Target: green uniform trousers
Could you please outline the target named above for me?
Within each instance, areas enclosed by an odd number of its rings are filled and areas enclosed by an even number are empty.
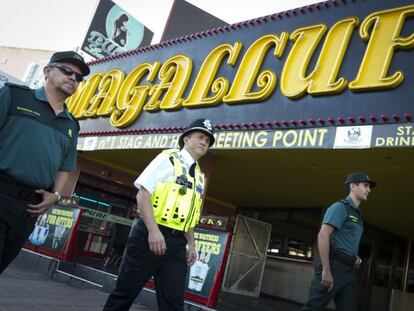
[[[355,268],[333,259],[330,259],[331,271],[334,281],[334,286],[331,291],[321,285],[322,266],[320,262],[316,263],[315,268],[315,276],[311,284],[308,301],[301,310],[304,311],[325,311],[331,300],[333,300],[337,311],[357,311],[357,295],[356,291],[357,287],[356,282],[357,277]]]

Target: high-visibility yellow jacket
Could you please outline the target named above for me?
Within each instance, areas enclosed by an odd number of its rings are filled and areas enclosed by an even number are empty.
[[[159,182],[156,187],[151,199],[155,219],[158,224],[174,229],[185,232],[194,227],[198,224],[201,212],[203,190],[205,185],[205,177],[197,162],[196,164],[194,178],[190,176],[185,164],[178,154],[179,150],[175,149],[171,149],[163,151],[169,155],[174,166],[175,176],[172,182]]]

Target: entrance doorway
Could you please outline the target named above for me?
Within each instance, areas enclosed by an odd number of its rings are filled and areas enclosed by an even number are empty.
[[[358,277],[358,306],[360,311],[388,311],[391,297],[391,293],[393,289],[402,290],[403,283],[404,267],[406,248],[406,240],[400,237],[392,235],[376,228],[368,227],[360,246],[360,255],[363,261]]]

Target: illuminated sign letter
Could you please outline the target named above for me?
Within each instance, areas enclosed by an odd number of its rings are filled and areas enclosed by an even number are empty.
[[[144,75],[148,74],[147,81],[152,82],[155,78],[160,66],[160,62],[154,62],[153,64],[145,63],[138,66],[126,77],[118,93],[117,102],[117,110],[113,111],[110,120],[111,125],[115,127],[125,127],[131,124],[139,116],[150,88],[150,85],[137,85],[144,76]]]
[[[337,80],[338,73],[354,28],[358,25],[358,20],[355,16],[340,21],[333,25],[327,35],[316,65],[312,72],[307,77],[306,74],[310,61],[327,28],[324,24],[315,25],[299,29],[291,34],[290,39],[295,41],[294,45],[285,63],[281,76],[281,90],[284,95],[291,98],[297,98],[301,97],[306,93],[317,95],[337,93],[342,91],[347,86],[347,80],[341,77]]]
[[[414,15],[414,5],[378,12],[371,14],[365,18],[361,25],[359,33],[361,38],[365,41],[369,40],[367,48],[356,78],[349,85],[349,89],[357,91],[391,88],[397,87],[403,80],[404,76],[401,71],[397,71],[390,76],[387,76],[388,72],[395,50],[400,49],[409,49],[414,47],[414,34],[404,38],[399,36],[406,19]],[[371,28],[371,35],[368,33]]]
[[[103,73],[96,73],[90,77],[87,81],[82,83],[82,85],[78,87],[79,90],[73,94],[71,98],[68,102],[68,106],[69,110],[75,118],[80,119],[85,117],[85,113],[89,106],[92,98],[95,93],[98,86],[101,80],[104,75]]]
[[[276,75],[273,71],[269,69],[262,72],[258,75],[259,70],[267,51],[273,46],[275,46],[274,55],[279,58],[281,57],[287,43],[288,34],[284,32],[280,36],[272,35],[267,35],[260,38],[251,45],[244,56],[234,79],[233,84],[228,94],[223,99],[224,102],[228,104],[235,104],[245,102],[261,101],[267,98],[273,90],[276,84]],[[260,89],[258,92],[252,92],[251,90],[257,76],[257,85]]]
[[[124,79],[124,74],[120,69],[115,69],[108,72],[102,79],[99,84],[97,94],[95,94],[91,100],[90,106],[86,112],[85,110],[84,116],[87,117],[106,116],[110,115],[115,108],[115,102],[118,90]]]
[[[206,58],[203,63],[196,79],[193,87],[188,97],[183,104],[184,107],[197,107],[212,106],[218,104],[222,101],[223,96],[227,93],[229,86],[228,80],[223,77],[220,77],[213,81],[220,65],[226,55],[230,55],[227,61],[228,65],[234,66],[235,63],[242,47],[242,43],[238,41],[232,46],[228,44],[224,44],[217,47],[213,50],[210,53]],[[207,97],[208,93],[210,91],[215,94],[211,97]]]
[[[156,111],[160,108],[166,110],[176,110],[181,108],[183,100],[181,97],[185,89],[191,74],[192,66],[192,60],[188,57],[184,55],[176,55],[163,64],[159,72],[160,83],[152,87],[149,93],[150,99],[143,109],[147,111]],[[160,99],[161,95],[165,92],[164,98]]]
[[[327,35],[315,68],[313,72],[309,75],[310,84],[307,90],[308,94],[318,95],[338,93],[342,91],[347,86],[347,80],[342,77],[336,80],[339,70],[348,46],[353,31],[359,22],[357,16],[338,21],[330,30]]]

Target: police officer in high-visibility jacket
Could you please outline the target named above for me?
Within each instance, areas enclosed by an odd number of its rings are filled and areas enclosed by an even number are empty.
[[[134,184],[139,190],[137,196],[137,204],[141,218],[134,221],[128,241],[117,282],[104,307],[104,311],[115,310],[128,310],[143,287],[152,276],[154,277],[158,306],[158,310],[165,311],[184,311],[184,294],[187,266],[193,265],[197,258],[194,242],[194,228],[197,224],[201,213],[202,199],[205,186],[205,178],[197,161],[208,152],[208,148],[215,142],[211,122],[206,119],[198,119],[192,123],[179,139],[180,150],[167,150],[158,155],[145,169]]]

